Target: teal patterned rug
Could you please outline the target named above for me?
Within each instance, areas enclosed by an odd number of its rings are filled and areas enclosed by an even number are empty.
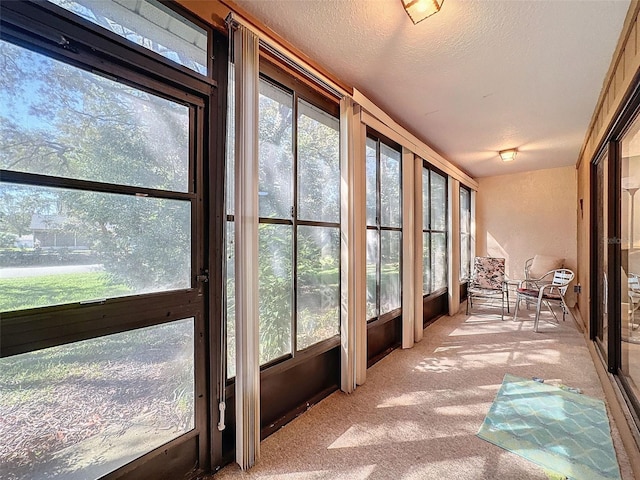
[[[589,480],[620,479],[620,473],[610,433],[610,428],[604,403],[600,400],[549,385],[507,374],[478,434],[480,438],[521,456],[545,468],[571,479]]]

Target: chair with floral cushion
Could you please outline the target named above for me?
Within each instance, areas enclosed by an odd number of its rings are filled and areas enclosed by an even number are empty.
[[[534,278],[523,280],[518,287],[516,294],[516,302],[513,320],[517,320],[520,301],[536,301],[536,313],[534,325],[534,332],[538,332],[538,326],[542,305],[548,306],[556,320],[555,312],[551,309],[551,304],[555,302],[560,305],[563,315],[563,322],[568,311],[564,298],[569,284],[574,278],[574,272],[568,269],[560,268],[562,269],[551,270],[539,278]]]
[[[474,299],[499,299],[501,302],[501,319],[504,320],[504,313],[506,306],[505,269],[505,258],[481,257],[474,257],[473,271],[467,291],[467,301],[466,314],[469,315],[470,308],[472,308]]]

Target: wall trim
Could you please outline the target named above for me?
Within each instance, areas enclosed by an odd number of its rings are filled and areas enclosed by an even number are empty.
[[[635,438],[640,438],[640,432],[632,420],[631,414],[625,401],[622,393],[613,375],[606,371],[603,364],[603,360],[595,347],[594,343],[585,335],[584,338],[605,395],[607,408],[617,428],[624,448],[627,454],[633,473],[636,478],[640,478],[640,450]]]

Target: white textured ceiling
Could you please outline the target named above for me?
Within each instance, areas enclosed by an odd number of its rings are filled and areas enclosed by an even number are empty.
[[[521,0],[446,0],[440,12],[414,26],[402,8],[401,0],[236,0],[238,4],[339,78],[362,92],[401,124],[452,162],[475,177],[496,175],[575,164],[629,5],[629,0]],[[515,147],[520,151],[514,162],[506,164],[500,160],[497,151]]]

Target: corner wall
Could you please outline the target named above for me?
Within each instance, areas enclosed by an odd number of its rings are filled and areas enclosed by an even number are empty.
[[[640,70],[640,41],[638,15],[640,4],[637,0],[632,0],[624,25],[597,103],[594,110],[576,166],[578,173],[578,201],[582,200],[582,206],[577,213],[578,230],[577,235],[577,252],[579,268],[577,275],[582,287],[582,294],[578,300],[577,307],[586,323],[585,328],[589,339],[590,297],[590,206],[590,163],[623,103],[635,77]]]
[[[593,159],[624,104],[635,79],[640,71],[640,42],[638,14],[640,10],[640,2],[632,0],[623,28],[597,103],[594,110],[576,166],[578,203],[577,220],[578,229],[577,234],[578,281],[582,284],[582,293],[577,303],[578,317],[584,318],[586,339],[590,339],[590,272],[592,259],[590,253],[590,243],[592,236],[592,229],[590,219],[592,203],[590,179],[591,177],[590,166]],[[592,342],[588,342],[590,350],[600,375],[610,411],[617,425],[635,475],[640,478],[640,452],[635,436],[637,429],[613,376],[605,371],[599,355]]]
[[[576,216],[577,195],[576,184],[576,172],[573,166],[540,170],[516,174],[480,178],[477,195],[476,212],[476,255],[481,256],[505,257],[507,274],[510,279],[520,279],[524,277],[524,261],[538,254],[565,258],[565,266],[575,272],[577,265],[576,237],[577,233]],[[572,305],[576,300],[571,290],[567,296],[567,304]]]

